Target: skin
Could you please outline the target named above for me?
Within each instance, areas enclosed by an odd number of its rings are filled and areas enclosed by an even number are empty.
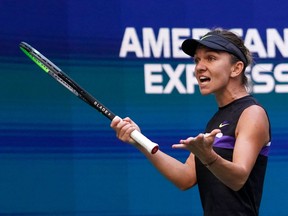
[[[116,136],[124,142],[132,144],[142,152],[147,158],[163,175],[180,189],[185,190],[195,185],[197,182],[194,157],[197,156],[202,163],[206,164],[218,158],[208,169],[221,181],[232,190],[237,191],[242,188],[248,178],[262,147],[268,143],[269,139],[269,123],[265,111],[259,106],[253,105],[244,110],[240,117],[235,133],[236,141],[232,161],[225,160],[214,151],[212,147],[213,142],[216,135],[222,131],[215,129],[207,136],[201,133],[194,137],[189,137],[185,139],[181,139],[178,144],[171,145],[176,149],[184,149],[189,150],[190,154],[185,163],[181,162],[159,150],[156,154],[150,154],[130,137],[131,132],[136,129],[140,131],[140,128],[128,117],[124,119],[116,118],[111,122],[111,126],[116,132]],[[219,107],[225,106],[235,100],[248,95],[245,87],[241,83],[241,76],[244,66],[243,62],[239,61],[234,64],[231,63],[231,57],[229,53],[225,52],[220,52],[203,47],[197,49],[194,58],[196,66],[195,71],[201,94],[205,95],[214,94],[217,103]],[[208,81],[203,82],[202,78],[208,78]]]

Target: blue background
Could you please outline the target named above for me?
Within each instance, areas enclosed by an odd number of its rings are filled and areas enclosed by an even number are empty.
[[[20,51],[18,46],[21,41],[27,42],[44,54],[114,112],[122,117],[129,116],[140,125],[144,134],[159,144],[162,150],[184,162],[189,153],[185,151],[171,149],[171,145],[182,138],[202,132],[207,121],[217,108],[213,96],[202,96],[198,93],[191,95],[175,93],[167,95],[145,94],[143,64],[158,61],[153,59],[119,58],[119,52],[125,28],[133,27],[140,32],[143,27],[152,27],[156,31],[161,27],[178,28],[211,28],[217,26],[225,28],[256,28],[262,33],[268,28],[275,28],[280,32],[287,27],[288,14],[285,10],[288,5],[288,1],[247,1],[191,1],[185,0],[169,1],[125,0],[91,1],[61,0],[39,1],[27,0],[23,1],[1,0],[0,5],[0,176],[0,215],[15,215],[202,215],[197,187],[184,192],[180,191],[157,172],[144,157],[132,147],[121,143],[109,126],[110,122],[46,75]],[[273,140],[261,208],[261,215],[286,215],[288,169],[287,144],[287,94],[268,93],[254,95],[267,109],[271,119]],[[191,63],[186,59],[160,59],[157,63]],[[287,59],[279,56],[272,61],[285,63]]]

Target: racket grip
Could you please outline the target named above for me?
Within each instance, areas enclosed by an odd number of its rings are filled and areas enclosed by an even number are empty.
[[[136,130],[135,130],[130,134],[131,138],[132,138],[143,147],[149,152],[149,153],[154,154],[158,151],[159,147],[159,145],[153,142],[149,139],[143,135],[143,134]]]

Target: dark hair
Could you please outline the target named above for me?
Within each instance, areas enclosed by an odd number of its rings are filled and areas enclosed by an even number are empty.
[[[212,30],[211,33],[218,34],[223,37],[225,38],[238,47],[245,56],[247,60],[247,65],[245,66],[244,67],[241,75],[242,77],[242,84],[247,87],[248,87],[248,79],[246,75],[245,74],[245,70],[247,66],[251,64],[252,64],[253,60],[251,52],[250,52],[244,44],[244,40],[239,36],[232,32],[231,31],[219,28],[216,28]],[[231,63],[233,64],[237,62],[237,61],[241,61],[238,57],[232,54],[231,55]]]

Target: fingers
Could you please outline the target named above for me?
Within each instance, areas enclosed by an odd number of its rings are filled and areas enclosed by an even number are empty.
[[[210,147],[208,148],[212,148],[212,145],[216,135],[222,132],[218,129],[214,129],[211,133],[204,133],[206,134],[200,133],[198,136],[194,137],[190,137],[186,139],[181,139],[179,142],[179,144],[176,144],[172,145],[172,148],[179,149],[184,149],[192,151],[196,149],[205,148]]]
[[[194,137],[190,137],[184,140],[182,138],[179,142],[179,144],[174,144],[173,143],[172,148],[177,149],[186,149],[188,150],[187,146],[196,140],[195,139]]]
[[[124,141],[128,141],[128,138],[130,138],[130,134],[135,130],[135,127],[130,123],[124,120],[120,122],[117,126],[117,131],[116,129],[117,136],[119,139],[123,139]]]
[[[187,145],[192,142],[193,142],[198,138],[196,137],[197,138],[193,137],[188,137],[188,138],[184,140],[182,138],[180,141],[181,144],[183,144]]]
[[[214,137],[218,134],[222,132],[221,131],[220,129],[215,129],[209,134]]]
[[[172,147],[174,149],[186,149],[186,145],[184,144],[173,144]]]
[[[116,133],[116,137],[122,141],[125,142],[133,144],[135,144],[135,141],[130,137],[131,133],[135,130],[140,130],[136,124],[128,117],[121,119],[120,117],[116,116],[112,121],[110,125],[115,131]]]
[[[209,133],[205,133],[204,136],[204,138],[208,138],[212,137],[214,140],[215,137],[220,135],[221,134],[221,130],[219,129],[215,129],[213,130]]]
[[[119,116],[115,116],[115,117],[111,122],[110,127],[114,129],[116,127],[118,123],[122,121],[122,120]]]

